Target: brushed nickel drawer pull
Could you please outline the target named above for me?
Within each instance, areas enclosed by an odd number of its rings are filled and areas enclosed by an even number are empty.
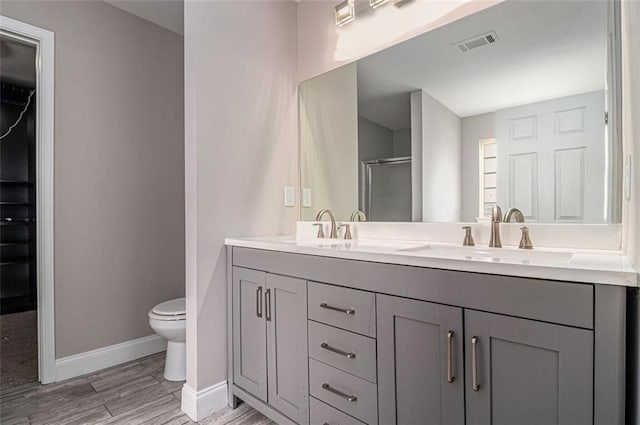
[[[331,306],[324,302],[320,304],[320,307],[323,308],[332,310],[344,313],[348,315],[353,315],[355,314],[355,310],[351,308],[346,309],[338,307]]]
[[[453,383],[455,379],[453,368],[453,361],[452,357],[453,355],[452,351],[453,338],[455,334],[451,329],[447,334],[447,383]]]
[[[349,395],[342,392],[332,387],[327,383],[322,383],[322,388],[343,398],[350,402],[356,402],[357,400],[357,396],[355,395]]]
[[[478,392],[480,386],[478,378],[477,352],[478,338],[476,335],[471,338],[472,350],[472,365],[471,363],[472,369],[472,390]]]
[[[350,359],[356,358],[356,354],[352,352],[346,352],[342,350],[329,346],[326,342],[322,342],[324,343],[321,343],[320,347],[324,349],[340,355]]]
[[[266,289],[265,294],[266,314],[266,318],[267,322],[272,320],[271,315],[271,289]]]
[[[256,315],[259,319],[263,316],[262,309],[262,293],[263,289],[261,285],[257,288],[256,295]]]

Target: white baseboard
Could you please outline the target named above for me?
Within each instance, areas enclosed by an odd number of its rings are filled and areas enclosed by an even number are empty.
[[[60,381],[83,375],[139,358],[166,350],[166,340],[157,334],[101,348],[78,354],[62,358],[56,360],[55,365],[55,380]]]
[[[228,405],[228,398],[227,381],[223,381],[199,391],[194,390],[188,384],[184,384],[181,397],[182,403],[182,410],[194,421],[199,421],[224,408]]]

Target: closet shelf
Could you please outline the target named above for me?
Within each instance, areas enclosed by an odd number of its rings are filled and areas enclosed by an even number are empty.
[[[31,244],[35,241],[31,240],[25,240],[23,241],[14,241],[6,242],[8,241],[0,242],[0,247],[22,246]]]
[[[33,183],[29,181],[21,180],[14,180],[2,179],[1,181],[0,179],[0,184],[5,185],[24,185],[28,186],[33,185]]]
[[[21,256],[19,257],[12,257],[0,258],[0,265],[8,265],[12,264],[29,263],[33,258],[33,256]]]
[[[35,219],[29,218],[0,218],[0,226],[24,225],[30,225],[35,223]]]

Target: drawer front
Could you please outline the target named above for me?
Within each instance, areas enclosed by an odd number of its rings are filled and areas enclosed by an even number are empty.
[[[372,293],[313,282],[309,282],[308,291],[308,317],[313,320],[372,337],[376,336],[375,295]]]
[[[309,386],[311,395],[316,398],[370,425],[377,425],[378,421],[377,416],[377,385],[314,360],[309,359],[309,371],[310,381]],[[350,401],[348,397],[353,397]]]
[[[367,380],[376,384],[376,341],[371,338],[312,321],[308,321],[308,352],[310,357]]]
[[[348,415],[316,399],[312,397],[310,399],[310,425],[363,425],[365,424]]]

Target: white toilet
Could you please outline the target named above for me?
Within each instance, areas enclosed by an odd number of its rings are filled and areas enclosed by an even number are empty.
[[[165,379],[172,381],[181,381],[186,380],[186,315],[185,298],[178,298],[161,303],[157,305],[152,309],[148,313],[150,325],[154,332],[163,337],[167,340],[167,348],[164,375]]]

